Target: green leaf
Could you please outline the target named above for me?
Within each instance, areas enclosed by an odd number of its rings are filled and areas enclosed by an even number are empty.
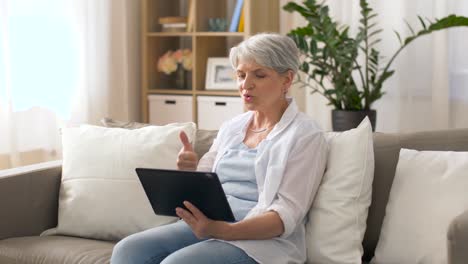
[[[383,29],[380,29],[376,30],[372,32],[368,35],[368,38],[372,38],[371,37],[380,33],[383,32]]]
[[[302,65],[302,71],[306,73],[310,72],[309,71],[309,64],[306,62],[305,61]]]
[[[370,43],[369,42],[369,47],[371,47],[380,42],[381,42],[381,39],[377,39],[375,40]]]
[[[395,29],[394,32],[398,38],[400,45],[403,45],[403,42],[401,37],[399,33],[399,31],[398,33]]]
[[[405,23],[411,32],[412,35],[416,35],[415,32],[411,26],[406,19],[405,21],[404,19]]]
[[[367,27],[368,29],[369,30],[378,25],[378,23],[373,23]]]
[[[374,18],[377,17],[377,14],[375,13],[372,14],[367,17],[368,22],[369,21]]]
[[[393,75],[395,71],[393,70],[391,71],[389,71],[383,72],[379,81],[380,86],[379,85],[379,89],[380,87],[385,80],[392,76]]]
[[[283,5],[283,10],[290,12],[294,12],[295,11],[301,13],[301,15],[306,14],[308,10],[298,4],[293,2],[288,2],[284,7]]]
[[[404,42],[405,47],[407,45],[415,39],[418,37],[416,36],[412,36],[407,38],[406,38]]]
[[[329,89],[325,91],[324,94],[328,95],[332,95],[336,93],[336,90],[334,89]]]
[[[315,55],[318,51],[317,42],[313,39],[311,39],[310,42],[309,49],[310,53]]]
[[[314,74],[322,76],[326,76],[328,73],[329,72],[319,69],[315,69],[313,70],[313,74]]]
[[[427,29],[427,27],[424,21],[421,16],[417,15],[419,16],[417,16],[423,28],[423,29]]]
[[[449,15],[449,16],[436,21],[435,23],[431,23],[431,24],[428,29],[429,29],[431,33],[433,31],[440,30],[453,27],[464,26],[468,26],[468,18],[466,17],[462,17],[454,15]]]

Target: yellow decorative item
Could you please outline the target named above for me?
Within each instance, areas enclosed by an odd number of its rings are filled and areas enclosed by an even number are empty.
[[[241,16],[239,21],[238,30],[236,31],[240,32],[244,32],[244,9],[242,9]]]

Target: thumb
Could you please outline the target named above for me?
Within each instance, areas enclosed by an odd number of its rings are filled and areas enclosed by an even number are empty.
[[[193,148],[189,141],[189,140],[185,132],[183,131],[181,131],[179,135],[179,137],[183,145],[183,147],[182,151],[193,151]]]

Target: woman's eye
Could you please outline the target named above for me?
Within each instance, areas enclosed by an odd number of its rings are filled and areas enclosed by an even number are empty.
[[[237,77],[241,79],[245,78],[245,75],[241,74],[238,74]]]
[[[265,78],[267,76],[263,75],[257,75],[257,78]]]

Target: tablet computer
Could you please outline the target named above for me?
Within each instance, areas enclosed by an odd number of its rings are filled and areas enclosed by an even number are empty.
[[[189,201],[205,214],[209,219],[232,222],[236,220],[234,217],[216,172],[204,172],[186,171],[140,168],[136,168],[136,172],[151,205],[155,213],[159,215],[173,216],[177,216],[175,210],[178,207],[185,208],[182,201]]]

